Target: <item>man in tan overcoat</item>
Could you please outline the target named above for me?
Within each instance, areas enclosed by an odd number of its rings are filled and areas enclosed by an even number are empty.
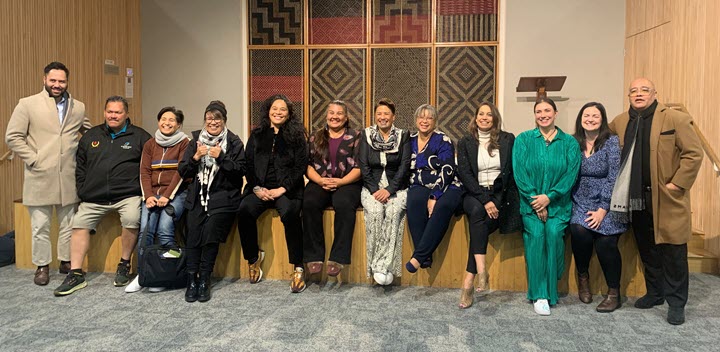
[[[688,276],[687,245],[692,233],[689,193],[702,163],[703,153],[700,141],[694,130],[691,116],[657,103],[655,85],[645,77],[633,80],[629,88],[630,109],[616,117],[610,124],[610,128],[617,133],[623,148],[621,169],[613,195],[612,210],[628,211],[644,269],[647,293],[635,302],[635,308],[646,309],[668,302],[669,307],[667,320],[670,324],[679,325],[685,321],[684,310],[688,296]],[[627,192],[625,202],[617,201],[621,194],[620,190]]]
[[[52,260],[52,249],[49,231],[54,208],[56,212],[60,228],[57,247],[57,256],[60,261],[60,273],[68,273],[70,269],[70,240],[72,232],[72,219],[79,199],[76,192],[75,171],[76,162],[75,157],[81,130],[87,130],[92,126],[85,115],[85,107],[83,103],[73,98],[67,91],[69,71],[63,63],[53,62],[45,66],[43,80],[44,88],[40,93],[21,99],[12,114],[8,124],[5,140],[9,148],[25,162],[23,193],[23,204],[27,206],[31,215],[32,238],[32,261],[38,267],[34,275],[34,282],[38,285],[47,285],[49,281],[49,265]]]

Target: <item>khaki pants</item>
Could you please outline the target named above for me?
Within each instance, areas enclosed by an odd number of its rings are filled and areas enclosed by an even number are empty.
[[[72,233],[72,221],[76,210],[77,204],[72,204],[65,206],[56,205],[40,206],[28,206],[31,219],[32,241],[32,261],[35,265],[40,266],[48,265],[52,260],[52,245],[50,239],[50,227],[54,208],[56,212],[59,223],[59,229],[57,249],[57,258],[61,261],[70,261],[70,241]]]

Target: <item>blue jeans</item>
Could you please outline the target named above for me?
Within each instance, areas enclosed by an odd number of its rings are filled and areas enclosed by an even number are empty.
[[[146,208],[144,201],[141,207],[142,211],[141,217],[140,234],[142,235],[147,226],[146,242],[149,246],[153,244],[155,235],[157,235],[159,242],[162,246],[175,246],[175,219],[179,219],[184,211],[184,204],[187,194],[187,190],[176,195],[168,204],[174,208],[174,218],[166,213],[165,208],[156,206],[152,208]],[[161,197],[155,196],[159,199]]]

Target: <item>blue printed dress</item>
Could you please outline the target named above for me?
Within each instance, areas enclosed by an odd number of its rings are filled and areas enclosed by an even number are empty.
[[[581,150],[582,158],[578,181],[573,189],[572,196],[573,208],[570,223],[581,225],[586,228],[604,235],[613,235],[625,232],[628,226],[623,220],[621,214],[609,211],[613,188],[620,168],[620,150],[618,137],[614,135],[607,140],[602,148],[588,157]],[[596,211],[599,208],[609,210],[597,230],[590,228],[584,220],[588,217],[587,211]]]

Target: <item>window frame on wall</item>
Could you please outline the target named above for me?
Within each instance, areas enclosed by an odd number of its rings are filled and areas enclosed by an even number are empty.
[[[374,43],[375,21],[374,4],[380,0],[357,0],[363,3],[364,8],[365,42],[358,44],[310,44],[311,34],[311,4],[314,0],[297,0],[302,2],[301,30],[302,34],[300,44],[253,44],[253,4],[248,6],[248,21],[247,25],[248,35],[247,55],[250,59],[253,50],[302,50],[303,54],[302,75],[303,79],[302,90],[302,114],[303,124],[309,133],[313,133],[312,120],[313,116],[311,96],[311,86],[312,78],[311,57],[313,50],[360,49],[364,50],[365,57],[364,80],[364,116],[358,120],[364,121],[364,126],[354,126],[360,128],[372,125],[372,110],[375,99],[373,82],[374,73],[373,68],[373,55],[376,49],[424,48],[429,49],[429,74],[428,81],[429,103],[437,107],[438,100],[438,59],[440,48],[485,47],[492,47],[493,56],[492,75],[492,102],[497,104],[498,96],[499,53],[500,5],[500,0],[494,0],[492,6],[494,11],[490,17],[494,16],[494,40],[477,41],[444,42],[438,41],[438,7],[443,1],[462,2],[457,0],[421,0],[427,2],[430,13],[429,43]],[[252,98],[253,92],[253,86],[252,61],[248,60],[247,74],[248,78],[248,93]],[[253,129],[253,102],[251,97],[248,106],[248,133]],[[471,7],[480,3],[488,4],[487,0],[469,1]],[[451,116],[447,118],[459,118],[469,122],[469,116]],[[419,0],[398,0],[405,4]],[[251,0],[257,3],[262,0]],[[412,130],[415,126],[407,126]],[[341,100],[345,97],[336,97]],[[438,112],[443,116],[443,111]]]

